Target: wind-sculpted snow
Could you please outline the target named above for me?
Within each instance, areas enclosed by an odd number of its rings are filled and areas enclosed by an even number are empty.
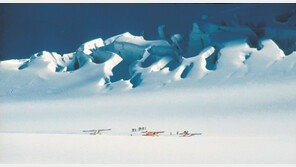
[[[285,14],[278,14],[273,17],[274,22],[251,24],[240,21],[235,23],[225,22],[218,24],[214,22],[194,23],[188,37],[184,37],[180,34],[168,34],[164,25],[158,26],[159,40],[146,40],[141,36],[135,36],[127,32],[104,40],[100,38],[82,44],[75,52],[61,55],[57,53],[44,51],[35,54],[28,59],[18,60],[9,60],[0,62],[0,78],[1,97],[23,97],[39,95],[54,95],[58,94],[77,95],[89,95],[110,92],[125,91],[133,89],[156,89],[162,87],[205,86],[254,82],[277,82],[284,80],[295,79],[296,47],[296,32],[289,20],[295,18],[295,11],[291,11]]]

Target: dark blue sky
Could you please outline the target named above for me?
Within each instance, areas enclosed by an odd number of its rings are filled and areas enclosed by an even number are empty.
[[[139,35],[144,31],[152,38],[156,38],[157,28],[160,25],[165,24],[171,33],[188,33],[191,29],[193,21],[200,21],[203,13],[211,17],[211,12],[217,15],[221,14],[225,11],[252,5],[255,4],[0,4],[0,60],[19,58],[27,58],[35,53],[43,50],[54,51],[61,54],[75,51],[80,44],[95,38],[101,37],[104,39],[127,31],[135,35]]]

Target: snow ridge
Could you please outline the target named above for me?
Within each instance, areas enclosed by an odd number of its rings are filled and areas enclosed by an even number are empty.
[[[275,81],[283,79],[294,79],[296,56],[296,31],[288,28],[277,29],[273,27],[267,27],[263,25],[244,26],[240,24],[233,26],[225,24],[221,25],[209,23],[203,24],[193,23],[193,28],[187,39],[178,34],[168,35],[163,24],[158,28],[159,40],[146,40],[141,36],[135,36],[127,32],[104,40],[100,38],[82,44],[75,52],[62,55],[54,52],[43,51],[35,54],[28,59],[18,60],[8,60],[0,62],[0,75],[5,77],[0,78],[1,96],[25,96],[31,92],[42,94],[55,94],[59,92],[77,92],[88,94],[104,92],[111,90],[126,90],[143,87],[157,88],[168,84],[175,86],[187,85],[196,86],[242,82],[258,82],[262,80]],[[217,42],[217,38],[221,39],[226,35],[234,36],[233,39]],[[276,17],[281,20],[280,16]]]

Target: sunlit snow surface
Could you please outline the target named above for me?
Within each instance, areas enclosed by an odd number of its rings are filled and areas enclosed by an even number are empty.
[[[249,35],[257,31],[242,27],[233,27],[209,25],[207,32],[201,31],[195,22],[187,42],[187,47],[183,48],[181,35],[175,34],[168,39],[163,26],[158,28],[160,40],[146,40],[140,36],[124,33],[105,40],[99,38],[83,44],[74,52],[61,55],[57,53],[44,51],[22,60],[8,60],[0,62],[0,110],[0,163],[7,163],[296,163],[296,110],[296,66],[296,53],[293,49],[293,44],[286,44],[271,35],[274,29],[264,28],[266,36],[257,40],[258,46],[252,46]],[[166,132],[158,137],[130,136],[131,128],[145,126],[150,130],[162,130]],[[248,36],[218,43],[211,43],[212,33],[216,33],[222,31],[228,33],[237,33]],[[82,133],[82,129],[111,128],[111,131],[103,135],[90,136]],[[196,132],[203,132],[201,136],[186,138],[178,137],[174,133],[185,130]],[[295,35],[294,29],[279,33],[286,37]]]
[[[290,138],[268,137],[261,137],[237,136],[233,137],[223,136],[206,136],[195,138],[157,137],[153,138],[136,136],[107,136],[105,135],[97,136],[65,134],[13,134],[0,134],[1,140],[1,157],[0,159],[2,163],[40,163],[94,163],[153,163],[295,163],[294,157],[295,153],[295,140]]]
[[[2,89],[0,93],[1,97],[5,97],[3,101],[17,99],[26,100],[28,96],[29,99],[58,98],[89,96],[90,95],[99,96],[105,93],[114,94],[122,93],[126,91],[137,92],[149,89],[165,89],[185,87],[216,86],[235,84],[266,83],[276,83],[286,81],[293,81],[295,78],[296,51],[287,56],[272,40],[268,39],[260,41],[261,49],[251,48],[244,40],[240,40],[224,43],[225,47],[220,50],[218,56],[215,70],[209,70],[206,66],[208,62],[207,59],[214,54],[215,50],[213,47],[207,47],[197,55],[193,57],[187,58],[178,57],[180,63],[175,63],[175,57],[170,55],[171,47],[163,41],[165,46],[159,45],[158,41],[153,45],[148,45],[142,48],[140,47],[147,44],[139,37],[130,36],[132,37],[125,39],[127,45],[135,45],[131,43],[139,42],[139,45],[131,46],[127,48],[123,47],[117,52],[128,52],[125,56],[133,54],[141,56],[134,58],[126,58],[116,53],[116,50],[98,52],[97,59],[105,59],[98,63],[94,63],[94,57],[79,51],[72,53],[72,57],[68,60],[68,54],[61,56],[55,53],[43,52],[37,54],[33,56],[28,60],[7,60],[0,63],[0,73],[2,77],[0,85]],[[143,65],[143,62],[152,57],[151,52],[157,54],[149,66]],[[147,50],[152,50],[149,54]],[[63,69],[58,72],[57,69]],[[127,76],[126,80],[123,76]],[[100,56],[104,58],[98,58]]]

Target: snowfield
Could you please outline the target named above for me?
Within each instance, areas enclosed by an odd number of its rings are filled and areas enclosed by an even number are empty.
[[[193,23],[193,27],[187,38],[179,34],[168,34],[163,25],[158,28],[159,39],[154,40],[146,39],[142,36],[136,36],[127,32],[105,39],[98,38],[83,44],[73,53],[62,54],[45,51],[39,52],[26,59],[0,61],[0,163],[296,163],[296,53],[295,8],[282,10],[274,10],[263,23],[255,19],[253,23],[239,19],[219,24],[217,22]],[[158,137],[140,136],[142,135],[131,136],[131,128],[146,127],[150,131],[166,131]],[[81,130],[111,128],[112,130],[99,135],[84,135]],[[186,130],[193,132],[202,132],[201,136],[179,137],[174,134]]]
[[[238,137],[212,136],[201,136],[196,138],[158,137],[120,136],[93,136],[85,135],[63,134],[0,134],[1,140],[1,163],[89,163],[181,163],[295,163],[295,147],[295,138],[263,137],[256,137],[242,136]]]
[[[295,82],[280,84],[245,85],[224,87],[164,90],[157,92],[126,93],[119,95],[106,95],[97,97],[51,100],[43,100],[1,103],[0,123],[1,121],[0,147],[1,163],[295,163],[296,133],[295,90]],[[161,134],[157,137],[141,136],[130,136],[131,128],[146,126],[148,130],[164,130],[166,134]],[[82,130],[95,128],[111,128],[112,130],[101,135],[92,135],[82,134]],[[184,130],[188,130],[192,132],[203,132],[201,136],[186,137],[170,136],[169,132],[175,133]]]

